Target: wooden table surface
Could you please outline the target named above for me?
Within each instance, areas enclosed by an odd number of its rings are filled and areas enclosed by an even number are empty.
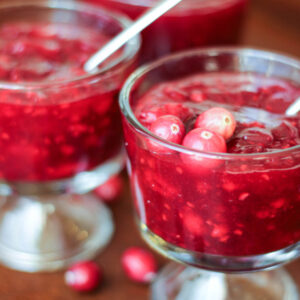
[[[140,238],[133,221],[130,194],[127,186],[119,202],[111,206],[116,224],[116,232],[111,244],[95,260],[102,266],[105,276],[104,282],[98,290],[90,294],[77,294],[65,286],[63,279],[63,272],[59,272],[47,274],[29,274],[17,272],[0,266],[0,300],[67,300],[71,299],[126,300],[130,299],[135,300],[139,300],[148,299],[148,286],[141,285],[130,282],[124,275],[120,266],[120,258],[121,254],[127,247],[135,245],[144,245]],[[286,53],[300,58],[300,0],[252,0],[252,2],[246,20],[243,38],[243,44],[248,46],[268,49]],[[287,269],[293,277],[300,290],[300,259],[287,265]],[[163,263],[163,259],[157,256],[160,262]]]

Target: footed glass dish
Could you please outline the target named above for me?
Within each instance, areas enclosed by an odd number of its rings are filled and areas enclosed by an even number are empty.
[[[299,257],[300,251],[300,118],[300,113],[288,117],[285,112],[300,96],[300,62],[291,58],[269,52],[252,49],[234,48],[209,48],[171,55],[142,67],[134,72],[123,87],[120,97],[126,148],[128,155],[127,165],[139,228],[145,241],[159,253],[186,266],[172,264],[162,271],[152,286],[152,299],[189,299],[212,299],[217,300],[234,299],[298,299],[298,292],[292,280],[286,272],[280,269],[270,270]],[[225,138],[206,128],[198,128],[203,114],[217,107],[230,111],[235,121],[234,132]],[[212,140],[215,146],[223,139],[222,151],[209,151],[205,142],[215,135],[219,135],[219,140]],[[169,130],[165,122],[170,116],[174,120]],[[192,144],[195,148],[185,146]]]
[[[102,45],[131,23],[127,18],[104,9],[68,1],[42,1],[1,1],[0,6],[0,138],[0,259],[2,263],[15,269],[29,272],[54,270],[65,266],[77,260],[91,258],[108,243],[112,235],[114,227],[110,212],[96,197],[87,193],[120,171],[124,164],[121,123],[117,100],[120,88],[127,75],[132,71],[140,43],[139,36],[131,40],[93,74],[86,74],[83,69],[84,62]]]

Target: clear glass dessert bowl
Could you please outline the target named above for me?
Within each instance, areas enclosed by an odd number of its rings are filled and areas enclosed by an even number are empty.
[[[180,50],[185,50],[197,47],[212,45],[230,45],[238,42],[242,30],[242,26],[246,10],[249,0],[186,0],[157,20],[142,32],[142,46],[140,54],[140,62],[150,61],[167,54],[173,53]],[[85,0],[94,4],[98,4],[124,13],[134,20],[147,9],[152,7],[158,1],[154,0]]]
[[[300,62],[289,57],[260,50],[237,48],[210,48],[171,55],[140,68],[132,74],[123,87],[120,96],[120,105],[123,117],[123,126],[128,157],[127,165],[138,224],[143,237],[147,243],[160,253],[171,259],[188,266],[172,264],[161,273],[152,285],[152,299],[212,299],[216,300],[235,299],[298,299],[297,289],[288,274],[281,269],[265,272],[254,272],[274,268],[299,257],[300,249],[300,120],[300,113],[294,116],[286,116],[285,111],[300,95]],[[214,151],[203,142],[216,134],[213,130],[199,127],[204,115],[217,107],[225,109],[233,115],[236,123],[234,132],[229,136],[211,140],[218,150],[222,139],[222,151]],[[171,128],[166,126],[170,114],[173,122]],[[198,136],[204,129],[206,134]]]
[[[83,63],[102,45],[131,23],[127,18],[104,9],[68,1],[44,1],[1,1],[0,6],[0,126],[1,130],[0,185],[1,204],[0,211],[0,259],[3,264],[16,269],[30,272],[59,269],[78,259],[86,259],[94,255],[108,243],[113,232],[113,224],[110,212],[99,200],[87,193],[117,173],[122,169],[124,161],[121,123],[117,100],[119,91],[124,80],[132,70],[140,43],[139,37],[132,39],[95,73],[87,75],[83,70]]]

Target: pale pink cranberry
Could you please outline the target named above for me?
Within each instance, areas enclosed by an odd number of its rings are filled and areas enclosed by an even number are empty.
[[[195,124],[195,128],[205,128],[209,130],[217,133],[224,137],[224,139],[226,139],[230,138],[233,134],[235,130],[236,126],[236,122],[234,117],[231,112],[230,112],[224,108],[220,107],[214,107],[200,114],[196,120]]]
[[[217,133],[203,128],[198,128],[192,130],[184,137],[182,145],[186,147],[191,149],[196,150],[207,152],[213,152],[222,153],[226,152],[226,143],[223,137]],[[210,168],[214,168],[220,165],[221,161],[220,159],[216,159],[205,156],[201,154],[189,154],[181,153],[181,157],[184,162],[190,167],[197,171],[198,170]]]
[[[139,247],[130,247],[123,253],[121,261],[122,261],[122,266],[127,276],[134,281],[143,283],[147,283],[152,281],[156,275],[157,271],[157,264],[154,257],[151,252],[148,251]]]
[[[152,123],[150,127],[150,131],[161,138],[169,142],[175,143],[177,144],[181,144],[183,138],[185,133],[185,128],[183,123],[178,117],[171,115],[160,116],[155,122]],[[170,152],[170,149],[153,141],[152,141],[148,144],[150,144],[150,149],[153,151],[162,153]]]
[[[65,274],[65,281],[68,286],[77,291],[82,292],[86,292],[94,290],[99,284],[102,278],[102,273],[98,265],[91,261],[83,261],[75,264],[69,268]]]
[[[175,143],[180,144],[182,140],[185,133],[185,128],[183,123],[178,117],[170,115],[164,115],[166,116],[159,117],[156,121],[151,124],[150,129],[151,132],[165,140]]]
[[[102,200],[106,202],[112,202],[118,198],[119,198],[122,192],[123,188],[123,181],[121,177],[117,175],[112,177],[107,181],[103,184],[97,187],[94,191],[95,194]]]

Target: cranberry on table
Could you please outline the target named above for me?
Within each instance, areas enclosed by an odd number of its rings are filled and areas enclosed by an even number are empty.
[[[94,192],[99,198],[105,202],[111,202],[115,200],[121,195],[123,188],[124,185],[123,180],[120,175],[115,175],[108,180],[104,183],[96,188]]]
[[[196,150],[208,152],[213,152],[222,153],[226,152],[226,143],[223,137],[217,133],[206,129],[201,128],[197,128],[190,131],[185,137],[182,144],[184,146],[191,149]],[[189,154],[181,153],[181,159],[188,165],[198,169],[207,168],[212,168],[216,167],[220,164],[221,160],[209,158],[201,154]]]
[[[185,128],[183,123],[178,117],[171,115],[167,115],[159,117],[156,121],[155,121],[151,124],[150,129],[151,132],[163,139],[169,142],[180,144],[184,136],[185,132]],[[170,149],[155,142],[151,142],[151,150],[152,150],[160,152],[170,152]]]
[[[215,107],[201,113],[196,120],[195,124],[195,128],[205,128],[209,130],[213,131],[219,134],[225,138],[223,139],[227,139],[230,138],[233,134],[235,130],[236,126],[236,122],[234,117],[231,112],[224,108],[220,107]]]
[[[89,261],[83,261],[75,264],[69,268],[65,274],[65,281],[68,286],[77,291],[82,292],[86,292],[94,290],[99,284],[102,278],[102,273],[99,267],[95,262]]]
[[[157,264],[155,259],[151,252],[139,247],[130,247],[123,253],[121,261],[122,262],[122,266],[126,274],[131,280],[142,283],[147,283],[152,281],[156,275],[157,271]]]

